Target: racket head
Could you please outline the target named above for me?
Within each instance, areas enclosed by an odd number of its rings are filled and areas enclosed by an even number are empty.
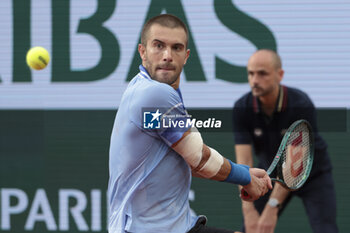
[[[286,132],[283,138],[277,153],[274,159],[267,172],[269,176],[276,167],[277,177],[275,178],[271,178],[271,180],[279,182],[287,188],[291,190],[296,190],[303,186],[307,179],[311,171],[313,162],[314,150],[314,139],[311,126],[308,121],[304,120],[298,120],[291,125]]]

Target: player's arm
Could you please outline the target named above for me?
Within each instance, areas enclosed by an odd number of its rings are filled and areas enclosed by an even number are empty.
[[[171,146],[175,151],[182,156],[192,169],[193,173],[197,174],[201,177],[214,180],[223,181],[231,183],[243,185],[254,200],[265,194],[270,187],[271,189],[271,182],[265,171],[259,169],[258,174],[254,169],[251,171],[248,166],[244,165],[236,164],[224,157],[214,149],[204,144],[201,135],[195,127],[185,132],[181,138]]]
[[[204,144],[201,135],[194,127],[185,132],[181,139],[172,145],[173,149],[184,158],[191,168],[192,172],[195,176],[214,180],[221,181],[225,180],[228,176],[231,170],[230,162],[213,149]],[[242,176],[242,180],[240,181],[242,184],[246,184],[250,183],[251,178],[249,172],[249,167],[241,167],[240,171]]]

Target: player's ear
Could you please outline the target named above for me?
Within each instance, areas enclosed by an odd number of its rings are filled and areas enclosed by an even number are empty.
[[[145,56],[146,50],[145,46],[143,44],[139,44],[138,46],[138,50],[141,58],[144,62],[145,59]]]
[[[186,64],[187,60],[188,59],[190,54],[190,50],[188,48],[186,51],[186,56],[184,62],[184,66]]]

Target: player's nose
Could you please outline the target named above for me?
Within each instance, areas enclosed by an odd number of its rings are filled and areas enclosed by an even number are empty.
[[[171,62],[173,59],[172,55],[172,51],[170,47],[169,47],[165,49],[163,53],[163,61]]]

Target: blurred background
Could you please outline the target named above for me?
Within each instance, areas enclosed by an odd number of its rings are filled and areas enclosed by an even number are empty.
[[[108,156],[110,136],[114,120],[122,94],[131,78],[138,73],[138,66],[141,62],[137,52],[142,26],[147,19],[162,13],[170,13],[178,16],[188,25],[190,36],[189,46],[191,55],[182,75],[181,88],[185,104],[190,113],[208,116],[218,114],[227,120],[221,131],[203,132],[204,141],[230,159],[235,160],[233,134],[229,122],[232,105],[239,97],[250,90],[247,81],[245,67],[250,56],[256,49],[265,48],[276,50],[281,56],[285,73],[282,84],[298,88],[308,93],[318,110],[319,128],[322,135],[328,143],[336,186],[338,210],[336,214],[340,232],[350,232],[350,203],[348,199],[350,186],[347,178],[350,174],[350,133],[349,129],[350,83],[350,2],[346,0],[291,1],[223,0],[184,1],[176,0],[171,1],[151,0],[144,1],[118,0],[1,0],[0,7],[0,141],[0,232],[7,232],[107,232],[107,210],[106,195],[108,179]],[[191,207],[195,213],[208,215],[209,225],[239,229],[242,221],[241,208],[237,187],[228,184],[194,178],[190,195]],[[293,199],[278,223],[276,232],[312,232],[300,199]],[[33,46],[41,46],[47,49],[51,56],[50,64],[43,71],[33,71],[28,68],[25,61],[26,52]]]

